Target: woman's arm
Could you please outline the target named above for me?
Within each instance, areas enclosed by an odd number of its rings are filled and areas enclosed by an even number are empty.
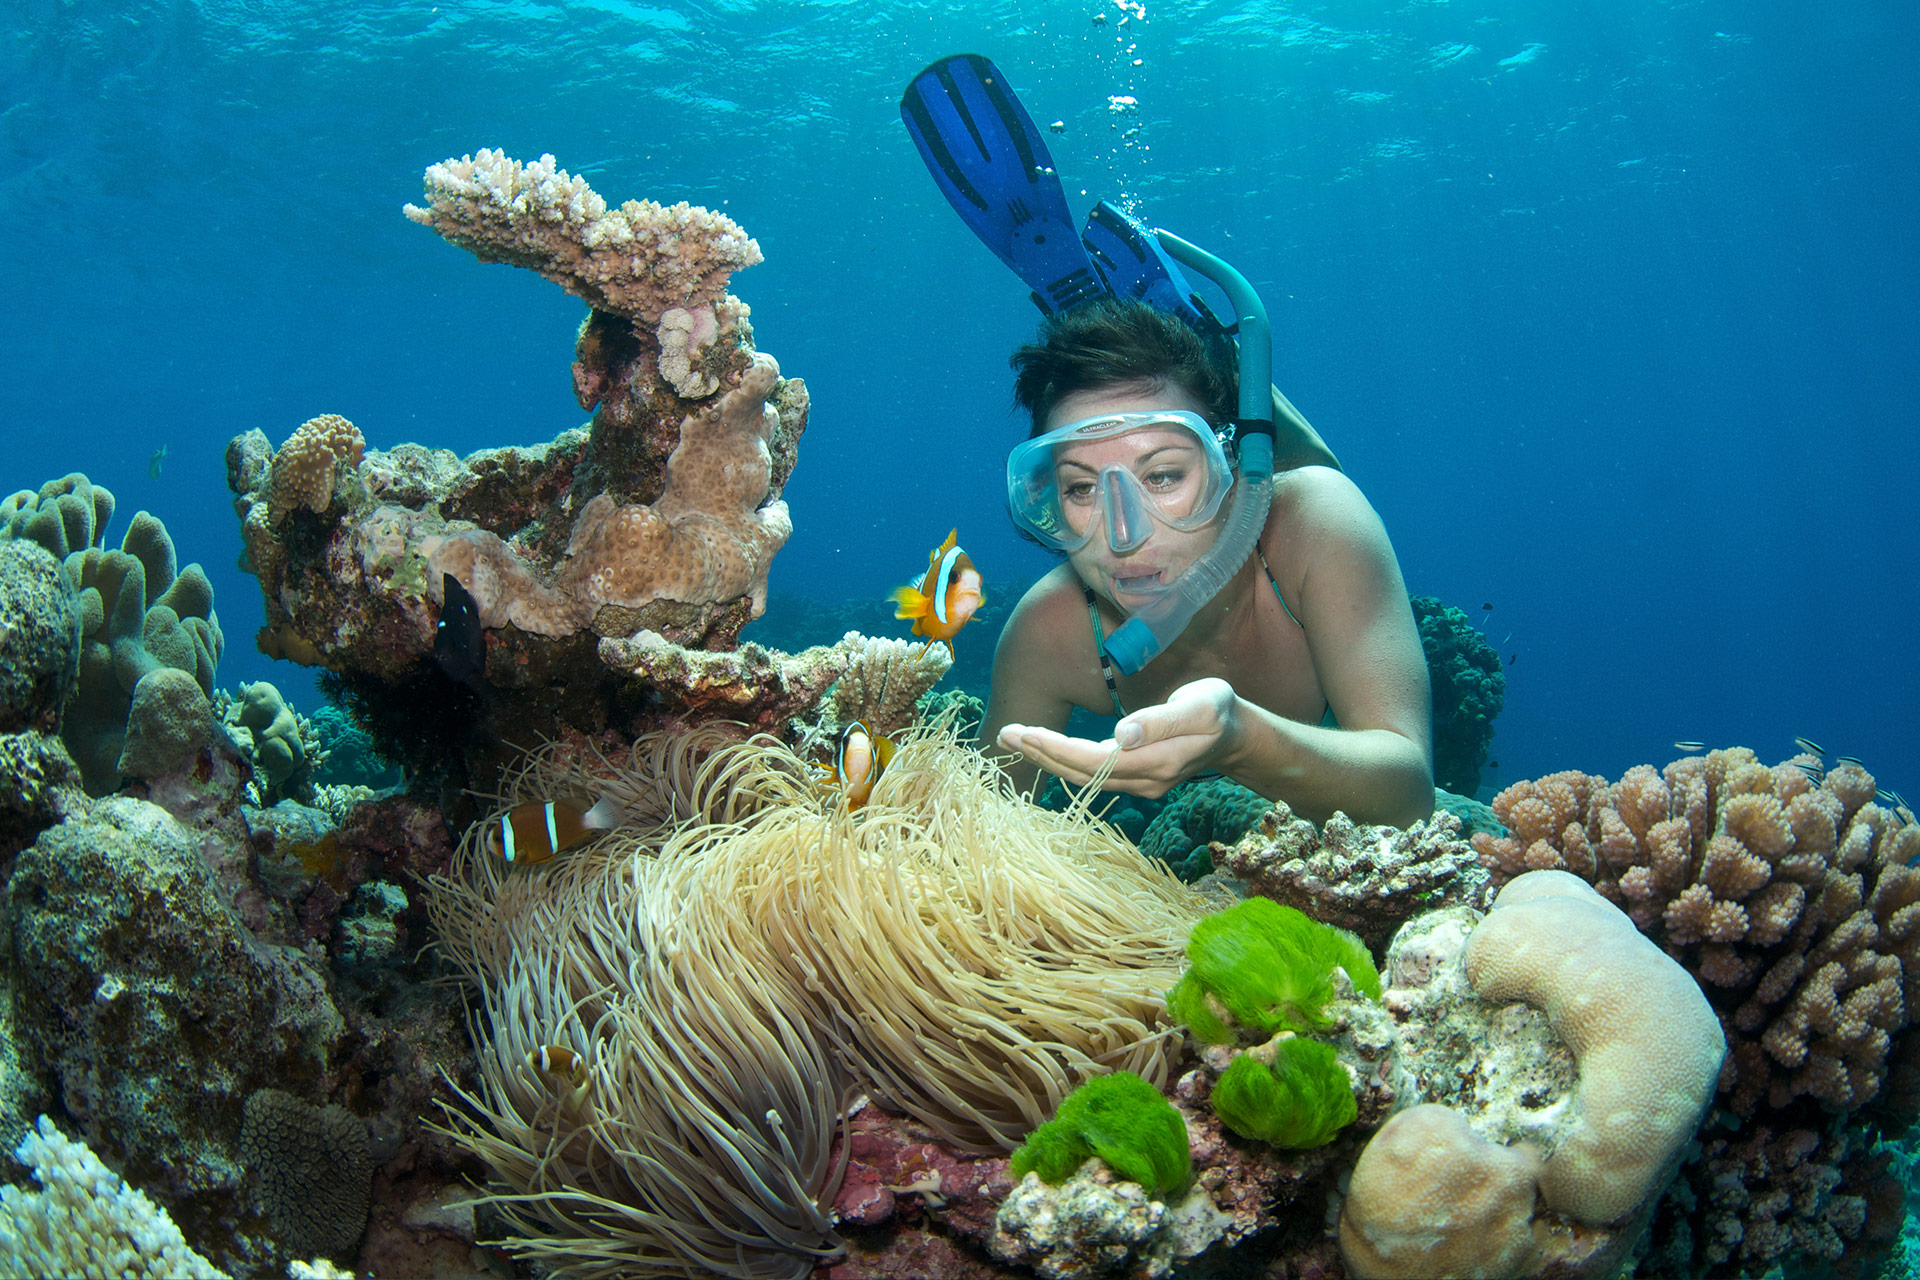
[[[1034,584],[1016,605],[999,637],[994,658],[990,695],[979,739],[983,750],[999,757],[999,762],[1021,791],[1032,788],[1039,776],[1039,766],[1026,758],[1008,753],[997,741],[1001,728],[1010,723],[1065,729],[1073,708],[1062,654],[1068,638],[1061,634],[1062,626],[1076,625],[1084,631],[1088,624],[1070,568],[1062,564]],[[1074,587],[1071,610],[1063,610],[1059,603],[1070,586]]]

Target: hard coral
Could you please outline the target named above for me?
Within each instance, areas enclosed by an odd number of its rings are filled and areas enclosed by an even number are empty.
[[[1489,878],[1460,834],[1459,818],[1442,809],[1404,829],[1354,823],[1338,811],[1321,828],[1294,815],[1284,803],[1277,803],[1238,842],[1215,856],[1218,868],[1246,882],[1247,891],[1295,907],[1314,918],[1353,932],[1372,948],[1382,945],[1398,926],[1416,914],[1450,901],[1484,905]]]
[[[406,216],[476,254],[483,262],[505,262],[532,269],[596,308],[657,325],[669,309],[709,306],[721,300],[731,273],[762,260],[759,247],[730,217],[682,202],[668,208],[652,201],[629,201],[615,210],[582,179],[558,168],[552,154],[525,165],[500,151],[486,149],[428,167],[425,178],[428,207],[405,206]]]
[[[281,525],[294,509],[304,507],[316,513],[324,513],[332,503],[336,465],[343,462],[356,468],[362,460],[366,442],[352,422],[336,414],[322,414],[303,423],[273,457],[267,495],[268,518],[274,526]]]
[[[1494,722],[1503,707],[1506,679],[1498,654],[1464,612],[1432,597],[1413,595],[1410,600],[1426,657],[1431,684],[1433,765],[1435,783],[1451,792],[1471,797],[1480,785],[1481,769],[1488,758],[1494,734]]]
[[[1920,872],[1907,864],[1920,855],[1920,831],[1873,803],[1873,779],[1854,764],[1823,773],[1812,756],[1768,767],[1743,747],[1678,760],[1661,771],[1638,765],[1616,783],[1574,772],[1509,786],[1493,803],[1511,836],[1475,836],[1473,844],[1497,879],[1528,867],[1564,867],[1589,880],[1696,975],[1719,1007],[1732,1052],[1719,1088],[1742,1117],[1806,1094],[1835,1109],[1853,1110],[1874,1099],[1887,1075],[1890,1052],[1920,994]]]
[[[338,1105],[314,1107],[277,1088],[255,1090],[246,1101],[240,1137],[240,1153],[257,1181],[261,1203],[280,1243],[301,1254],[336,1256],[350,1251],[365,1229],[374,1166],[365,1123]]]
[[[1521,999],[1544,1010],[1580,1066],[1579,1121],[1556,1145],[1540,1177],[1547,1205],[1583,1222],[1621,1222],[1656,1191],[1672,1162],[1697,1130],[1718,1079],[1726,1046],[1714,1013],[1690,975],[1635,930],[1627,917],[1575,876],[1549,870],[1518,877],[1505,888],[1466,946],[1466,972],[1476,994],[1493,1002]]]

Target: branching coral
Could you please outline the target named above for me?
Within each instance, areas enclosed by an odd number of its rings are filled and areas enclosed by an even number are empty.
[[[758,244],[727,216],[683,202],[667,208],[652,201],[630,201],[614,209],[582,179],[558,168],[552,154],[523,165],[500,151],[486,150],[431,166],[425,173],[428,207],[405,206],[406,216],[476,254],[483,262],[505,262],[532,269],[598,309],[658,325],[667,309],[709,306],[721,300],[731,273],[762,260]]]
[[[918,700],[936,684],[952,666],[952,657],[945,649],[894,638],[876,638],[849,631],[837,647],[850,651],[850,663],[827,695],[824,719],[830,730],[857,720],[876,733],[895,734],[916,722]]]
[[[1009,1150],[1085,1078],[1123,1068],[1160,1083],[1176,1046],[1163,1025],[1160,992],[1173,980],[1181,941],[1206,901],[1155,870],[1083,814],[1049,815],[1026,808],[982,758],[948,740],[924,737],[904,745],[865,808],[849,814],[810,790],[803,763],[764,741],[713,750],[693,770],[693,793],[673,801],[680,813],[729,813],[733,820],[611,838],[538,869],[508,871],[469,840],[431,904],[449,959],[481,989],[488,1011],[481,1091],[451,1125],[495,1170],[516,1249],[583,1276],[701,1267],[734,1276],[798,1276],[836,1245],[826,1207],[839,1172],[827,1156],[843,1088],[854,1080],[964,1148]],[[590,1064],[587,1094],[558,1090],[526,1064],[541,1043],[567,1046]],[[732,798],[743,789],[758,797],[743,814]]]

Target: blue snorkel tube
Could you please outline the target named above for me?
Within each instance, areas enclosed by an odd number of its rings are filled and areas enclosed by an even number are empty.
[[[1107,654],[1125,675],[1137,673],[1179,636],[1200,608],[1216,596],[1253,553],[1271,509],[1275,438],[1271,330],[1264,304],[1243,275],[1219,258],[1165,231],[1157,228],[1152,233],[1169,256],[1213,281],[1226,295],[1234,311],[1238,344],[1239,414],[1235,420],[1236,478],[1225,523],[1211,548],[1154,599],[1137,610],[1103,642]]]

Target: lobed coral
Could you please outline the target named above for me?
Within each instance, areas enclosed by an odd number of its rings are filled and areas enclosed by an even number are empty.
[[[728,217],[684,202],[668,207],[643,199],[612,208],[581,178],[558,168],[552,154],[525,165],[500,151],[482,149],[477,153],[434,164],[424,174],[428,206],[406,205],[405,215],[488,262],[505,262],[533,270],[600,310],[658,325],[669,310],[711,306],[722,299],[731,273],[762,261],[759,245]]]
[[[77,682],[60,731],[92,794],[104,794],[119,785],[118,770],[134,689],[146,675],[165,666],[191,673],[203,694],[210,693],[224,641],[213,607],[213,587],[197,563],[179,569],[174,544],[163,523],[145,510],[134,515],[117,551],[105,548],[105,525],[113,510],[112,494],[76,474],[43,486],[37,494],[22,491],[5,503],[7,536],[31,538],[62,559],[62,570],[74,594],[82,631]]]
[[[324,514],[332,504],[337,466],[343,463],[352,469],[362,463],[365,439],[352,422],[336,414],[324,414],[303,422],[273,456],[267,486],[267,518],[273,526],[281,525],[294,510],[303,507],[317,514]]]
[[[1168,863],[1183,880],[1196,880],[1214,870],[1212,843],[1231,844],[1241,839],[1272,807],[1272,802],[1226,777],[1186,782],[1174,791],[1146,827],[1138,842],[1143,852]]]

